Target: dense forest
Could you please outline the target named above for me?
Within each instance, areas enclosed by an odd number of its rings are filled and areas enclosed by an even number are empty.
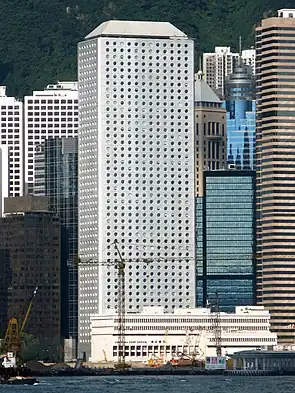
[[[295,8],[295,0],[283,3],[279,0],[128,0],[1,0],[0,5],[1,22],[0,27],[0,84],[6,84],[8,93],[20,97],[57,80],[67,80],[76,79],[76,47],[78,42],[93,29],[103,21],[111,19],[170,21],[185,32],[195,40],[196,53],[213,50],[215,45],[227,45],[237,50],[239,34],[243,39],[243,46],[247,48],[254,44],[254,27],[263,16],[275,15],[278,8]]]

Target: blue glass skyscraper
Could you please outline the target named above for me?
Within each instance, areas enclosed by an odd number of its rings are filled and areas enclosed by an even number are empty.
[[[255,120],[256,116],[255,93],[255,81],[250,67],[245,65],[241,61],[235,69],[233,73],[227,78],[225,88],[225,102],[227,113],[227,128],[227,163],[231,166],[237,169],[249,170],[255,168]]]
[[[204,197],[196,197],[196,227],[197,283],[197,305],[205,307],[208,302],[214,301],[218,293],[221,311],[232,312],[239,305],[255,305],[256,294],[255,283],[255,265],[256,251],[255,229],[256,225],[255,216],[255,171],[239,171],[233,170],[231,171],[204,171]]]

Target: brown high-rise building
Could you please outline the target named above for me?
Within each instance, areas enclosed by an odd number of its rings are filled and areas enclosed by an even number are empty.
[[[17,317],[21,325],[36,285],[38,288],[25,330],[25,332],[31,334],[40,341],[41,346],[46,348],[53,343],[58,344],[60,337],[60,230],[59,220],[54,213],[48,211],[48,202],[46,197],[27,196],[23,197],[5,198],[4,209],[6,216],[0,219],[0,333],[3,338],[9,317]]]
[[[200,70],[196,75],[195,88],[195,120],[196,124],[195,129],[195,141],[196,145],[195,158],[196,171],[195,172],[195,190],[196,196],[201,197],[203,196],[203,174],[204,170],[213,170],[226,169],[226,129],[225,125],[226,119],[226,110],[222,106],[222,102],[208,85],[203,78],[203,74]]]
[[[295,10],[283,9],[278,11],[278,16],[262,20],[260,26],[256,28],[257,116],[256,152],[257,164],[257,300],[271,311],[271,323],[273,331],[277,332],[281,342],[294,342],[295,336],[295,188],[295,17]]]

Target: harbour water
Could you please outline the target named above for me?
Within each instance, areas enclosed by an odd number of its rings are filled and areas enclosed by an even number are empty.
[[[221,376],[189,376],[185,377],[177,376],[161,376],[153,377],[149,376],[129,377],[113,377],[54,377],[40,378],[40,384],[36,386],[10,386],[0,385],[0,392],[19,393],[33,392],[48,393],[135,393],[238,393],[294,393],[295,377],[234,377],[230,378]]]

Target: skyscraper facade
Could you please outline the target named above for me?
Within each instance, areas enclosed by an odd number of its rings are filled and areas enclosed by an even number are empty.
[[[150,22],[109,21],[102,24],[92,31],[78,47],[79,113],[79,249],[81,260],[113,261],[119,258],[112,243],[117,240],[123,257],[127,262],[126,283],[126,312],[136,312],[149,305],[163,305],[167,311],[179,307],[191,307],[195,305],[194,186],[194,55],[193,42],[182,32],[169,23]],[[79,269],[79,335],[80,351],[90,352],[90,314],[107,312],[117,307],[118,284],[116,269],[95,264],[89,267],[81,265]],[[141,258],[149,258],[153,261],[148,264],[140,263]]]
[[[294,206],[295,202],[294,188],[295,184],[295,136],[294,132],[295,116],[294,108],[295,102],[295,39],[294,35],[295,27],[295,9],[283,9],[278,11],[278,16],[262,20],[260,26],[256,28],[257,70],[257,132],[256,141],[257,173],[257,252],[258,274],[258,301],[269,309],[271,314],[271,323],[273,331],[277,332],[280,342],[294,342],[295,336],[294,324],[295,312],[295,212]]]
[[[226,122],[227,128],[227,163],[239,170],[242,169],[247,170],[255,168],[255,132],[256,122],[255,85],[255,81],[250,67],[243,64],[241,58],[238,65],[234,67],[234,72],[226,78],[225,87],[225,98],[227,114],[227,118]]]
[[[74,137],[62,138],[57,137],[48,139],[41,144],[36,146],[35,159],[35,175],[34,194],[47,196],[50,210],[55,212],[59,218],[62,232],[61,237],[62,259],[67,261],[67,273],[68,277],[62,282],[63,304],[63,317],[66,328],[66,336],[76,341],[78,336],[78,272],[76,264],[76,260],[78,252],[78,138]]]
[[[255,236],[256,223],[255,218],[255,171],[237,171],[204,171],[204,197],[197,197],[196,214],[197,294],[197,305],[205,307],[208,302],[215,302],[218,294],[220,310],[231,312],[239,305],[254,305],[256,300],[255,273],[255,251],[256,247]]]
[[[234,69],[239,63],[239,53],[231,52],[231,47],[215,47],[215,52],[211,53],[203,53],[203,68],[205,79],[208,84],[219,97],[223,99],[225,94],[225,81],[228,76],[233,73]],[[241,57],[243,64],[246,64],[250,66],[254,75],[255,73],[255,49],[250,49],[241,51]]]
[[[24,123],[25,131],[24,142],[25,166],[24,170],[25,174],[25,194],[32,194],[34,191],[34,183],[35,179],[34,168],[34,161],[35,147],[46,139],[54,137],[72,137],[77,135],[78,129],[78,87],[77,82],[59,82],[55,85],[49,85],[42,91],[34,91],[32,96],[25,96],[24,101]]]
[[[211,170],[226,169],[227,162],[226,155],[226,129],[225,125],[226,119],[226,112],[222,105],[223,103],[212,90],[205,81],[203,77],[203,73],[200,70],[196,76],[195,85],[195,144],[196,148],[195,155],[195,186],[196,196],[203,196],[203,176],[204,170]]]
[[[60,227],[59,220],[54,213],[49,212],[46,197],[40,197],[29,196],[23,197],[5,198],[5,217],[0,219],[0,268],[2,273],[0,282],[1,292],[0,304],[4,307],[0,309],[1,321],[0,327],[2,335],[10,318],[17,317],[21,324],[36,286],[38,289],[29,318],[27,322],[25,332],[31,334],[39,340],[42,348],[47,350],[54,342],[55,348],[60,344],[61,332],[61,325],[60,320],[61,316],[60,305],[61,301],[60,290],[61,269],[60,260]]]
[[[1,111],[0,134],[1,137],[0,146],[7,146],[8,150],[6,152],[9,156],[9,167],[8,171],[9,179],[9,185],[8,196],[19,196],[23,195],[23,140],[23,103],[15,98],[6,96],[6,86],[0,86],[0,103]]]
[[[9,153],[10,148],[6,145],[0,145],[0,216],[2,216],[4,211],[4,199],[8,197],[9,196],[9,192],[10,182],[9,183],[10,175],[10,159],[11,157]]]

